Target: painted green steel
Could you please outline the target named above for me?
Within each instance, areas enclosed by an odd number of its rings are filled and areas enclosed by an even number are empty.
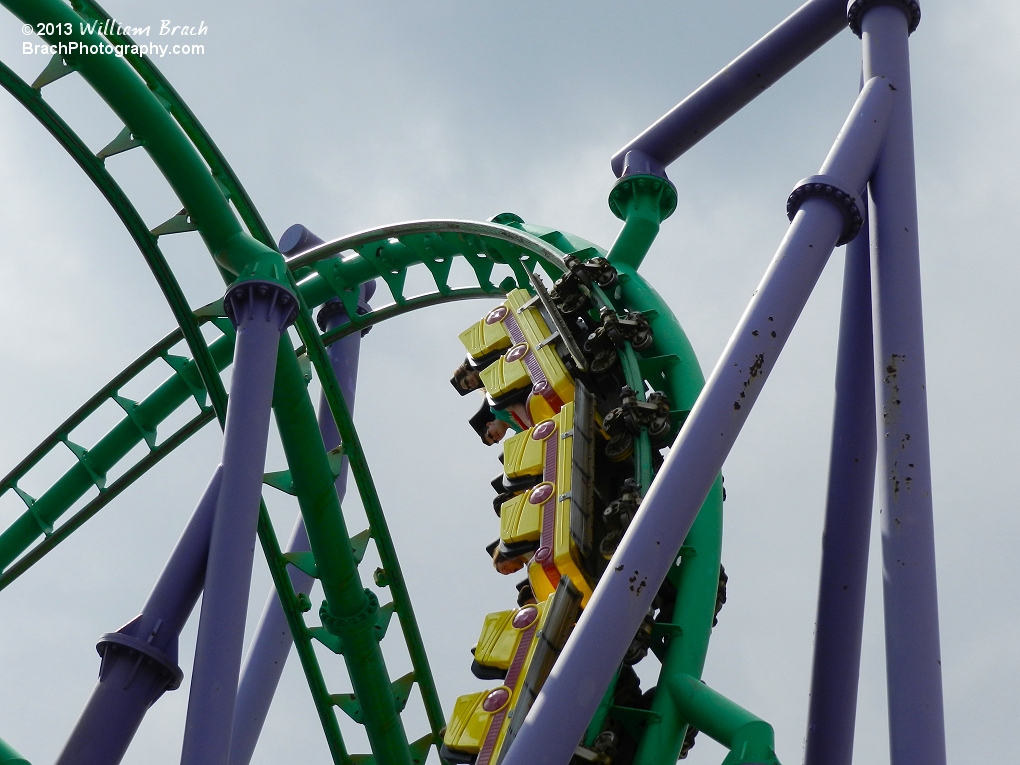
[[[122,58],[105,55],[69,55],[64,58],[106,102],[144,147],[185,207],[217,263],[233,274],[248,274],[256,265],[259,277],[280,280],[284,278],[282,256],[244,232],[204,159],[183,130],[137,72]],[[84,45],[104,45],[105,41],[99,34],[81,31],[81,18],[72,8],[57,0],[4,0],[4,5],[22,21],[34,25],[50,22],[70,25],[72,34],[58,39],[42,35],[51,44],[74,41]]]
[[[301,615],[303,610],[286,569],[287,564],[263,500],[260,509],[258,531],[261,544],[294,641],[295,646],[319,717],[334,765],[351,765],[351,759],[346,749],[330,695],[312,645],[310,633]]]
[[[647,493],[653,479],[652,448],[647,426],[641,426],[639,435],[635,441],[633,458],[635,467],[635,480],[640,488],[641,496]],[[636,354],[630,342],[624,340],[624,346],[620,354],[621,364],[627,386],[633,390],[638,401],[645,402],[646,398],[642,374]],[[592,286],[598,309],[605,307],[615,310],[615,306],[597,285]]]
[[[323,393],[340,434],[343,447],[358,488],[398,616],[414,671],[414,679],[418,683],[436,746],[439,746],[439,731],[446,725],[442,709],[409,595],[379,498],[352,418],[320,337],[310,322],[299,317],[298,330],[306,344],[309,356],[318,373]],[[370,691],[379,698],[372,698],[371,703],[383,708],[393,700],[389,685]],[[354,671],[350,665],[357,660],[347,655],[348,638],[340,633],[345,646],[345,655],[353,683]],[[366,701],[360,689],[355,685],[362,709],[366,709]],[[335,615],[348,620],[352,614],[341,610]],[[369,639],[375,639],[370,628]],[[313,535],[309,527],[309,539]],[[346,527],[343,532],[346,539]]]
[[[129,69],[111,57],[85,58],[79,61],[73,58],[69,61],[90,83],[119,115],[135,137],[141,139],[150,155],[182,200],[218,263],[232,272],[247,276],[284,280],[283,259],[271,246],[257,242],[241,232],[215,180],[200,163],[194,149],[158,101],[139,80],[129,73]],[[8,6],[25,21],[35,23],[42,20],[67,22],[74,28],[76,19],[64,5],[57,3],[38,3],[30,7],[25,3],[11,2]],[[90,464],[83,460],[82,464],[97,487],[100,482]],[[94,44],[102,41],[86,33],[80,36]],[[313,419],[307,437],[318,432]],[[302,388],[299,395],[310,404],[306,391]],[[290,358],[296,363],[292,349],[288,348]],[[377,747],[385,744],[372,741]]]
[[[211,382],[219,376],[196,320],[179,285],[157,243],[157,238],[152,235],[130,201],[99,159],[44,100],[39,92],[26,83],[4,64],[0,61],[0,84],[36,117],[75,160],[104,196],[122,221],[150,268],[168,303],[188,345],[221,423],[225,416],[226,396],[221,387]]]
[[[274,247],[268,230],[223,157],[198,122],[156,68],[143,59],[129,54],[128,59],[152,90],[163,97],[168,102],[168,107],[213,170],[213,175],[221,182],[254,236],[269,247]],[[407,636],[412,657],[419,658],[414,663],[427,707],[430,699],[435,697],[438,710],[438,699],[419,635]],[[410,623],[417,634],[417,626],[405,591],[402,606],[398,608],[402,624]],[[95,3],[85,2],[81,5],[100,21],[108,17]],[[305,305],[299,315],[299,325],[305,325],[307,336],[310,317]],[[332,367],[327,364],[317,370],[320,376],[333,377]],[[391,566],[396,569],[396,553],[390,549],[387,556],[380,550],[384,558],[390,558]],[[133,42],[128,38],[113,36],[110,41],[121,44]],[[371,709],[366,714],[366,724],[371,725]],[[374,531],[375,536],[384,536],[388,545],[388,534]],[[310,528],[309,535],[314,544],[315,531]],[[307,394],[303,389],[300,394],[307,402]],[[434,718],[433,710],[429,709],[429,718]],[[386,547],[377,538],[377,546]],[[328,540],[319,540],[321,548]],[[385,527],[385,523],[381,521],[375,525]],[[441,710],[438,719],[442,725]]]
[[[215,419],[215,414],[211,408],[202,411],[146,455],[96,497],[79,510],[37,544],[27,553],[19,558],[0,575],[0,590],[4,589],[79,528],[171,452],[181,445],[189,438]]]
[[[126,403],[127,415],[90,449],[82,449],[68,440],[71,430],[84,419],[83,409],[90,413],[98,408],[97,398],[113,399],[116,391],[108,387],[59,428],[27,459],[0,483],[0,491],[12,489],[18,492],[29,508],[0,535],[0,570],[4,569],[41,536],[48,535],[58,518],[87,492],[95,487],[101,494],[110,491],[105,485],[105,476],[127,454],[180,406],[203,389],[193,360],[183,360],[175,374],[142,401]],[[62,443],[75,454],[77,462],[39,498],[31,501],[17,487],[17,482],[43,455]],[[230,362],[234,341],[233,334],[219,338],[210,348],[214,362],[218,368],[225,368]],[[164,350],[162,357],[171,359]]]
[[[356,314],[357,287],[372,279],[381,278],[387,285],[396,303],[400,306],[409,299],[403,295],[406,269],[422,263],[431,272],[440,295],[453,292],[449,279],[453,257],[462,257],[471,265],[480,288],[495,296],[507,292],[506,288],[493,284],[490,278],[496,264],[505,264],[513,271],[517,286],[529,285],[528,272],[540,265],[550,274],[557,276],[563,273],[562,252],[531,233],[498,224],[451,220],[430,220],[402,223],[358,233],[324,244],[288,261],[288,266],[299,281],[302,297],[310,307],[339,296],[350,316]],[[357,253],[342,259],[332,257],[346,251]]]
[[[699,729],[731,750],[722,765],[780,765],[774,750],[774,732],[770,725],[720,694],[696,678],[689,675],[679,675],[667,679],[669,695],[674,699],[680,713]]]
[[[14,750],[11,746],[0,738],[0,765],[30,765],[30,763]]]
[[[301,336],[318,371],[338,425],[366,508],[426,705],[434,736],[442,723],[442,714],[409,602],[403,582],[368,467],[323,350],[325,342],[311,326],[308,308],[338,295],[352,311],[358,285],[374,277],[385,280],[396,304],[359,321],[359,328],[428,305],[469,297],[498,296],[507,285],[494,285],[490,278],[495,263],[509,264],[519,286],[526,284],[526,272],[539,263],[554,279],[562,270],[559,252],[580,252],[592,245],[560,232],[509,221],[508,226],[526,234],[516,241],[502,232],[496,237],[450,226],[443,230],[388,229],[388,234],[327,244],[289,266],[301,280]],[[265,226],[224,159],[186,106],[150,61],[129,55],[127,61],[101,56],[69,61],[110,105],[144,146],[182,201],[226,278],[231,273],[286,281],[281,261]],[[153,237],[103,166],[31,88],[3,67],[0,80],[57,137],[106,196],[129,229],[163,289],[195,357],[182,370],[200,367],[198,376],[222,417],[225,399],[218,373],[219,359],[214,365],[192,315]],[[144,438],[144,424],[167,407],[171,390],[182,404],[195,392],[195,382],[180,371],[148,398],[92,450],[76,453],[79,463],[32,505],[33,539],[56,517],[93,486],[99,487],[109,462],[119,460],[118,452]],[[272,528],[263,512],[260,533],[335,761],[349,762],[294,593],[291,588]],[[697,522],[687,541],[679,579],[678,610],[688,588],[714,597],[718,568],[708,577],[709,541],[697,541]],[[154,451],[68,521],[18,564],[23,570],[107,503],[121,480],[136,478],[157,460]],[[634,260],[621,259],[617,245],[610,257],[620,270],[637,265],[654,236],[647,216],[632,213],[617,244],[629,244]],[[65,21],[77,28],[77,16],[57,0],[4,0],[24,22]],[[407,267],[423,262],[435,278],[439,295],[406,298],[403,293]],[[450,263],[454,255],[462,255],[473,268],[480,287],[458,290],[449,286]],[[24,516],[0,536],[0,566],[15,547],[14,558],[26,549]],[[661,372],[669,387],[687,389],[701,371],[682,362]],[[277,384],[297,386],[301,377],[289,344],[285,363],[292,368]],[[158,448],[179,437],[180,442],[213,416],[208,409]],[[315,420],[294,427],[292,448],[309,443]],[[109,18],[97,4],[76,0],[74,6],[84,17]],[[639,311],[628,288],[645,297],[637,275],[624,285],[624,304]],[[252,236],[242,231],[224,196],[230,197]],[[320,261],[347,248],[359,254],[346,260]],[[671,642],[662,675],[680,660],[670,659],[679,641]],[[704,658],[695,640],[687,640],[689,656]],[[625,361],[629,382],[637,359],[631,353]],[[326,473],[319,463],[312,484],[325,482]],[[296,401],[311,408],[302,382]],[[674,390],[666,391],[676,407],[687,409]],[[347,327],[324,339],[330,342],[355,328]],[[658,340],[657,322],[669,314],[667,309],[651,321]],[[82,41],[100,43],[100,37],[85,34]],[[288,458],[293,475],[298,461]],[[317,460],[326,460],[319,443]],[[651,464],[641,456],[638,465]],[[131,41],[112,37],[114,43]],[[350,575],[346,562],[340,568]]]
[[[640,265],[658,233],[661,223],[674,212],[677,202],[676,190],[668,180],[653,175],[632,175],[620,179],[615,185],[610,195],[609,205],[614,214],[626,221],[608,255],[609,262],[616,266],[627,266],[636,270]]]
[[[273,401],[277,425],[315,560],[317,575],[326,597],[321,614],[324,626],[341,640],[341,648],[373,751],[382,763],[411,765],[411,757],[379,643],[377,624],[379,605],[374,593],[363,588],[334,484],[334,476],[319,433],[314,409],[306,393],[304,379],[289,339],[281,339]],[[357,476],[351,441],[344,439],[345,451]]]
[[[460,288],[445,294],[422,295],[412,298],[401,304],[393,304],[365,314],[357,315],[347,323],[321,334],[322,343],[326,347],[353,333],[362,331],[381,322],[422,308],[469,299],[490,299],[505,296],[502,292],[493,293],[479,288]],[[305,351],[303,347],[298,349],[299,354]]]
[[[646,314],[652,328],[653,343],[646,357],[662,359],[658,382],[677,412],[689,412],[704,385],[704,377],[690,342],[667,304],[637,272],[670,205],[661,202],[668,189],[663,182],[646,182],[643,187],[633,183],[626,196],[617,198],[618,209],[625,219],[624,226],[608,256],[619,272],[621,301],[629,308]],[[680,565],[671,576],[677,588],[672,624],[656,626],[656,652],[662,663],[658,688],[663,690],[681,677],[701,678],[712,629],[719,580],[722,538],[722,481],[721,476],[712,488],[680,551]],[[635,765],[652,765],[676,761],[688,726],[672,693],[656,692],[634,761]]]
[[[197,119],[169,82],[148,58],[131,53],[129,48],[123,57],[142,78],[151,91],[164,100],[170,112],[190,139],[235,207],[252,236],[272,248],[272,236],[250,198],[225,158]],[[101,23],[113,18],[96,3],[89,0],[72,0],[72,6],[83,16]],[[136,42],[126,34],[118,34],[116,26],[111,24],[112,30],[106,35],[112,44],[131,46]]]

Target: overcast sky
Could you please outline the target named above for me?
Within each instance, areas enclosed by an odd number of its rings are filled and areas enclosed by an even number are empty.
[[[609,247],[620,226],[605,203],[614,179],[608,160],[617,149],[797,7],[797,0],[684,2],[294,2],[288,3],[107,0],[107,11],[132,26],[206,23],[205,54],[156,61],[225,154],[276,236],[300,221],[326,239],[394,221],[441,217],[483,220],[506,210]],[[928,2],[911,47],[947,735],[952,762],[993,761],[1018,748],[1020,583],[1014,560],[1020,529],[1017,432],[1016,249],[1020,11],[1014,4],[978,0],[961,4]],[[0,259],[0,473],[5,473],[97,389],[173,327],[173,319],[139,254],[102,197],[35,119],[4,93],[0,98]],[[728,494],[723,560],[730,575],[729,599],[712,640],[704,679],[776,728],[778,755],[788,765],[802,760],[825,488],[843,252],[837,249],[724,469]],[[377,328],[364,340],[357,420],[406,573],[447,714],[457,695],[486,687],[469,674],[470,653],[485,613],[513,606],[513,579],[494,574],[481,548],[497,534],[488,482],[500,465],[465,424],[474,402],[456,397],[446,380],[464,353],[456,336],[491,304],[471,302],[431,310]],[[857,93],[861,43],[846,31],[669,169],[681,198],[642,269],[683,323],[707,373],[711,369],[786,230],[785,200],[797,180],[816,172]],[[136,615],[219,458],[219,433],[210,425],[0,596],[0,735],[37,765],[53,761],[96,680],[96,640]],[[877,522],[870,576],[855,763],[888,763]],[[326,763],[329,755],[293,655],[254,761]],[[95,151],[114,138],[122,125],[76,75],[46,87],[45,96]],[[188,679],[150,710],[125,763],[178,763]],[[152,227],[181,208],[144,153],[136,150],[106,163]],[[160,241],[194,307],[218,298],[224,288],[196,234],[181,234]],[[31,82],[47,58],[22,55],[21,23],[3,11],[0,58]],[[266,489],[279,534],[286,537],[297,508],[287,497]],[[257,554],[249,632],[270,586]],[[719,763],[725,751],[702,735],[687,762]],[[322,655],[333,692],[347,691],[337,657]],[[393,630],[385,647],[394,677],[406,670]],[[195,618],[182,638],[181,663],[190,678]],[[413,703],[406,726],[414,739],[426,731]],[[0,527],[19,511],[6,495],[0,502]],[[345,504],[352,532],[362,528],[355,500]],[[283,469],[281,449],[273,442],[267,469]],[[360,733],[350,727],[351,751],[364,751]]]

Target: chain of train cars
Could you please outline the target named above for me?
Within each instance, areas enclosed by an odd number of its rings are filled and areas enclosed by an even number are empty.
[[[485,401],[471,422],[485,443],[503,440],[503,471],[493,482],[500,537],[487,548],[498,571],[507,574],[526,569],[527,578],[518,584],[518,607],[486,615],[473,655],[472,674],[497,686],[458,697],[443,737],[441,759],[452,764],[498,765],[520,727],[578,617],[639,506],[642,490],[636,447],[641,438],[653,448],[644,452],[654,473],[662,462],[658,450],[674,430],[677,418],[664,394],[628,387],[625,363],[653,344],[651,330],[645,315],[612,308],[605,296],[615,288],[619,275],[606,259],[566,257],[567,272],[548,290],[536,274],[529,290],[514,288],[500,305],[459,335],[468,356],[451,381],[463,396],[477,389],[484,393]],[[656,622],[670,619],[676,591],[668,579],[636,636],[603,705],[574,754],[575,764],[628,765],[635,751],[637,733],[621,710],[648,710],[654,689],[643,694],[632,665],[643,659],[651,646]]]

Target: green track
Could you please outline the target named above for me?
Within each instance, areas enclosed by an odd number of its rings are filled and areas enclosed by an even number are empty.
[[[348,236],[286,261],[235,174],[188,107],[146,57],[124,56],[56,57],[32,86],[0,62],[0,84],[39,120],[89,177],[121,218],[160,287],[179,326],[99,390],[0,481],[0,495],[13,491],[26,506],[21,516],[0,532],[0,591],[10,585],[174,449],[212,420],[225,421],[227,395],[221,375],[233,361],[234,332],[220,304],[190,307],[159,246],[160,237],[194,230],[200,236],[226,283],[253,276],[286,282],[299,296],[298,345],[285,335],[281,344],[273,405],[289,470],[265,475],[266,484],[297,497],[313,552],[285,556],[263,501],[258,532],[334,763],[423,763],[446,722],[378,493],[357,432],[324,349],[345,335],[422,308],[465,299],[494,298],[530,283],[529,274],[539,268],[554,279],[563,274],[563,256],[593,257],[606,252],[569,234],[524,223],[510,214],[487,223],[441,220],[397,224]],[[675,761],[689,721],[730,746],[749,730],[742,716],[712,697],[719,710],[695,721],[696,695],[686,682],[700,679],[711,632],[722,540],[722,490],[717,482],[690,533],[671,577],[678,591],[674,623],[658,625],[653,649],[662,663],[659,692],[650,711],[603,707],[599,715],[613,715],[634,731],[641,742],[636,761],[647,765]],[[704,382],[692,348],[670,309],[636,271],[664,216],[663,189],[647,193],[618,187],[610,204],[627,224],[608,256],[622,276],[614,295],[596,295],[606,307],[642,311],[649,317],[656,340],[641,357],[628,347],[622,358],[629,384],[641,393],[644,379],[673,402],[677,430]],[[103,99],[125,127],[105,148],[93,152],[43,98],[44,85],[69,74],[82,77]],[[144,148],[185,208],[157,225],[146,224],[107,168],[107,159],[133,148]],[[336,424],[370,526],[352,534],[331,488],[341,455],[323,452],[304,370],[309,365],[315,371]],[[88,0],[2,0],[24,23],[102,21],[109,15]],[[55,450],[68,450],[76,460],[70,469],[35,498],[19,486]],[[394,613],[414,671],[402,678],[389,677],[376,644],[396,634],[387,629]],[[69,436],[110,400],[123,409],[122,420],[94,443],[78,445]],[[416,684],[430,727],[410,741],[391,718],[402,711]],[[346,662],[353,689],[328,689],[312,641],[317,641]],[[371,543],[383,564],[374,580],[390,592],[391,602],[380,605],[366,592],[358,567]],[[354,319],[342,328],[321,335],[313,322],[313,309],[338,297]],[[293,565],[320,580],[325,597],[318,622],[306,593],[294,592],[286,567]],[[386,284],[393,301],[360,316],[355,312],[360,285],[375,278]],[[375,755],[349,755],[336,709],[366,730]],[[140,402],[119,393],[155,365],[166,366],[168,379]],[[644,491],[652,480],[651,445],[645,432],[636,447],[636,478]],[[436,289],[424,295],[405,295],[406,273],[415,266],[428,269]],[[457,257],[468,263],[476,280],[471,286],[450,284],[451,267]],[[183,408],[193,412],[184,425],[172,430],[163,424]],[[0,762],[18,762],[16,753],[0,740]],[[214,324],[220,337],[207,343],[200,326]],[[514,276],[492,283],[495,268],[507,267]],[[99,35],[79,34],[80,42],[104,43]],[[110,35],[111,44],[132,44],[125,35]],[[136,459],[131,450],[143,442],[149,451]]]

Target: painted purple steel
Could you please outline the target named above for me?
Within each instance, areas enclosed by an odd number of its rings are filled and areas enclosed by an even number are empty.
[[[293,643],[293,639],[277,591],[271,590],[242,670],[237,696],[229,760],[229,765],[248,765],[252,757]],[[343,395],[352,413],[354,408],[361,335],[355,332],[328,347],[327,351]],[[280,248],[283,255],[294,256],[324,242],[300,223],[287,229],[280,241]],[[319,403],[318,420],[325,448],[329,451],[340,444],[340,437],[324,396]],[[293,528],[287,548],[288,552],[309,551],[310,545],[300,513]],[[295,567],[290,567],[289,572],[295,592],[310,594],[314,583],[313,578]],[[338,496],[342,503],[346,492],[348,465],[345,457],[335,483]],[[325,329],[332,329],[347,322],[348,318],[340,303],[340,310],[332,310],[325,322]],[[367,296],[374,292],[375,282],[362,285],[360,307],[368,310]]]
[[[870,240],[866,228],[847,246],[836,374],[836,393],[818,605],[805,760],[805,765],[851,765],[853,749],[876,461],[875,394],[870,261]]]
[[[613,156],[612,169],[618,177],[624,175],[625,165],[629,165],[628,173],[641,172],[662,175],[661,169],[670,164],[846,27],[846,0],[809,0],[765,36]],[[628,160],[626,155],[630,152],[636,153]]]
[[[940,765],[946,762],[930,469],[910,86],[907,13],[902,6],[875,3],[864,8],[862,21],[865,77],[885,75],[899,90],[885,147],[871,181],[871,228],[875,278],[876,350],[880,397],[879,443],[880,457],[886,656],[889,705],[891,763],[895,765]]]
[[[847,213],[829,197],[811,195],[804,200],[765,275],[636,515],[505,759],[503,765],[566,765],[584,732],[678,551],[846,224]],[[841,178],[851,191],[863,188],[877,159],[895,95],[884,82],[867,82],[821,169],[823,173]]]
[[[251,760],[293,643],[293,639],[281,604],[274,588],[268,597],[249,650],[245,658],[238,687],[228,763],[232,765],[247,765]],[[304,525],[299,518],[293,528],[287,547],[287,552],[308,551],[310,547]],[[310,594],[314,583],[314,578],[290,566],[290,576],[295,592]]]
[[[178,637],[202,590],[212,524],[222,472],[217,468],[181,537],[139,615],[117,633],[105,636],[98,646],[103,656],[99,681],[57,760],[57,765],[115,765],[121,761],[148,708],[166,691],[179,686],[181,674],[176,665]]]
[[[286,326],[295,318],[296,301],[286,288],[271,282],[246,281],[230,287],[225,298],[226,308],[238,330],[222,452],[222,480],[212,531],[182,754],[182,765],[222,765],[227,762],[236,697],[270,419],[277,356]]]

